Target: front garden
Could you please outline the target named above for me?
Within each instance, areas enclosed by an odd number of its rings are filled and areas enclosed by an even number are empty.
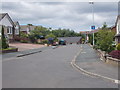
[[[116,60],[116,58],[119,62],[120,58],[120,43],[116,44],[114,42],[115,38],[114,35],[115,37],[115,32],[114,32],[108,27],[107,26],[105,23],[101,29],[100,27],[100,30],[96,33],[94,34],[95,40],[95,46],[94,44],[93,48],[99,51],[102,50],[100,51],[105,52],[105,56],[104,54],[105,58],[106,60],[108,56],[109,57],[110,57]],[[89,38],[89,42],[92,46],[93,43],[92,42],[93,38],[91,33],[89,36],[90,40]]]
[[[17,52],[18,50],[18,48],[12,47],[10,47],[7,39],[5,36],[4,32],[4,28],[2,27],[1,33],[2,33],[0,37],[0,53],[6,53],[13,52]]]

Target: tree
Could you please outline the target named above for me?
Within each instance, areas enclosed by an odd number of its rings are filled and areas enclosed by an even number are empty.
[[[74,30],[67,29],[63,29],[59,28],[60,29],[53,30],[52,33],[57,37],[70,37],[81,36],[81,34],[79,33],[74,32]]]
[[[34,26],[31,24],[26,24],[29,26]]]
[[[89,41],[88,41],[92,46],[93,44],[93,34],[88,34],[89,38]],[[95,36],[94,40],[94,44],[96,44],[97,40],[96,39],[97,33],[98,32],[94,33],[94,38]]]
[[[38,38],[39,40],[41,36],[45,37],[46,36],[50,33],[50,30],[48,28],[41,26],[37,26],[35,29],[30,31],[29,37],[31,41],[31,42],[35,43]]]
[[[46,39],[51,38],[55,39],[57,37],[53,34],[51,33],[49,34],[45,37]]]
[[[107,29],[108,29],[107,26],[106,22],[105,21],[102,27],[102,30]]]
[[[34,31],[33,29],[30,33],[30,34],[34,35],[32,34],[36,35],[40,35],[45,36],[50,33],[50,30],[48,28],[40,26],[37,26]]]
[[[97,34],[96,39],[96,43],[97,47],[103,51],[109,52],[113,50],[115,48],[112,46],[114,35],[114,33],[110,30],[104,28],[104,30],[99,30],[99,32]]]
[[[4,33],[4,29],[2,25],[2,28],[1,33],[2,33],[0,41],[0,49],[5,49],[9,47],[9,46],[6,39]],[[1,46],[1,44],[2,44],[2,45]]]

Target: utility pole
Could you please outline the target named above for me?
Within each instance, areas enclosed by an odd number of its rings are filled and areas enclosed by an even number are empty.
[[[89,2],[89,4],[92,4],[92,20],[93,20],[93,22],[92,23],[93,25],[92,26],[96,26],[94,25],[94,2],[92,1]],[[93,46],[94,46],[94,31],[93,31]],[[94,30],[94,29],[93,29]]]
[[[118,15],[120,15],[120,0],[118,3]]]

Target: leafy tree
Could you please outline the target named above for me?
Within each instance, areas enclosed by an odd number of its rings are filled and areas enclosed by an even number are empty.
[[[26,24],[29,26],[34,26],[31,24]]]
[[[46,38],[46,39],[51,38],[55,39],[57,37],[53,34],[51,33],[47,35]]]
[[[1,33],[2,33],[0,41],[0,49],[5,49],[9,47],[9,46],[6,39],[4,33],[4,29],[2,25],[2,28]]]
[[[33,29],[30,33],[30,35],[38,36],[39,35],[45,36],[50,33],[50,30],[45,27],[39,26],[37,26],[34,31]]]
[[[102,30],[107,29],[108,29],[107,26],[106,22],[105,21],[102,27]]]
[[[88,37],[89,35],[89,41],[88,41],[92,46],[93,44],[93,34],[89,34]],[[97,33],[94,33],[94,44],[96,45],[97,40],[96,39]]]
[[[81,36],[81,34],[79,33],[74,32],[73,30],[68,29],[64,29],[58,28],[60,29],[53,30],[52,33],[57,37],[70,37]]]
[[[110,30],[106,29],[106,31],[104,27],[104,30],[100,30],[97,34],[96,39],[97,40],[96,44],[100,50],[101,49],[103,51],[109,52],[115,49],[114,48],[112,45],[114,36],[114,33]]]
[[[28,35],[22,32],[20,32],[20,37],[24,38],[28,38]]]

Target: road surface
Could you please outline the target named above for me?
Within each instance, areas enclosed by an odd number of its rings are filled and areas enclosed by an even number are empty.
[[[93,77],[86,75],[72,67],[70,63],[74,57],[79,51],[80,49],[80,45],[66,45],[68,46],[64,46],[54,49],[48,49],[42,52],[18,58],[3,60],[2,65],[2,76],[3,78],[2,82],[3,88],[117,88],[117,84],[110,82],[106,80],[100,79],[102,78]]]

